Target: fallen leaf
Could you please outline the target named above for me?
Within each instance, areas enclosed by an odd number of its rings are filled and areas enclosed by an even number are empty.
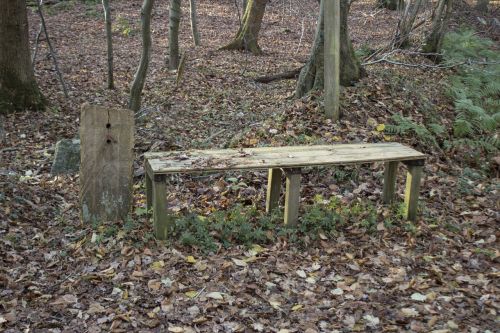
[[[343,295],[344,291],[340,288],[336,288],[332,290],[331,293],[331,294],[336,295]]]
[[[416,317],[420,314],[419,313],[416,309],[412,308],[403,308],[402,307],[401,312],[405,317]]]
[[[196,259],[192,256],[187,256],[186,258],[186,262],[193,264],[196,263]]]
[[[232,259],[232,260],[237,266],[242,267],[246,267],[248,264],[244,261],[239,259],[233,258]]]
[[[296,273],[299,277],[304,278],[304,279],[307,278],[307,274],[302,270],[297,270]]]
[[[427,300],[427,296],[419,293],[414,293],[411,295],[411,299],[415,301],[418,301],[423,302]]]
[[[219,292],[211,292],[207,294],[206,297],[218,300],[223,300],[223,295]]]
[[[58,298],[58,299],[51,303],[53,305],[64,305],[73,304],[78,302],[78,298],[74,295],[70,294],[66,294]]]
[[[377,317],[373,316],[369,314],[366,315],[362,317],[366,321],[366,325],[371,327],[375,327],[375,326],[379,325],[380,321],[381,320]]]
[[[190,298],[193,298],[197,296],[198,294],[198,292],[196,291],[189,291],[185,293],[186,296]]]

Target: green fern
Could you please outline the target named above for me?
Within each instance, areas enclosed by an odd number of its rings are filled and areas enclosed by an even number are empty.
[[[478,37],[473,30],[463,30],[447,34],[443,46],[443,54],[445,61],[450,63],[465,62],[450,79],[448,93],[454,101],[456,116],[453,126],[453,134],[457,139],[450,146],[465,145],[482,149],[488,152],[494,152],[498,147],[497,129],[500,125],[500,54],[493,49],[494,44],[491,40]]]
[[[432,132],[423,125],[416,124],[412,119],[404,117],[398,114],[392,115],[393,124],[387,124],[384,131],[389,134],[402,136],[409,135],[415,135],[421,140],[428,144],[438,145],[435,137]],[[439,134],[436,132],[444,132],[444,128],[440,125],[436,124],[433,124],[434,134]]]

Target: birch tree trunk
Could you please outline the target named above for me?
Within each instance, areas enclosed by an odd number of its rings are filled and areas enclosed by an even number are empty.
[[[299,99],[311,90],[316,89],[323,89],[324,85],[324,7],[323,0],[321,3],[317,28],[314,42],[309,59],[305,66],[301,70],[297,84],[295,95]],[[358,80],[365,74],[356,56],[348,33],[347,18],[349,10],[349,0],[340,0],[340,68],[339,72],[341,85],[346,86],[350,85]]]
[[[30,57],[28,23],[25,0],[2,0],[0,3],[0,113],[4,113],[26,109],[41,110],[45,108],[45,100],[38,87],[35,78]]]
[[[254,54],[261,54],[262,51],[258,44],[258,36],[260,31],[265,10],[268,0],[248,0],[240,27],[233,41],[221,48],[223,50],[244,50],[249,51]]]
[[[179,28],[181,16],[181,0],[171,0],[171,3],[169,17],[169,69],[173,70],[178,68],[179,64],[180,57],[179,52],[179,43],[178,39],[179,33]]]
[[[196,0],[190,0],[190,13],[191,27],[194,44],[195,46],[199,46],[200,44],[200,38],[198,29],[197,16],[196,4]]]
[[[151,50],[151,44],[152,44],[150,27],[151,23],[151,14],[154,3],[154,0],[144,0],[141,10],[142,34],[142,52],[139,66],[135,74],[131,89],[130,98],[128,108],[134,111],[138,111],[140,108],[142,91],[144,86],[148,68]]]
[[[108,89],[114,89],[113,65],[113,52],[112,33],[112,29],[111,12],[109,4],[109,0],[102,0],[102,2],[104,13],[106,33],[107,47],[108,74],[107,81]]]

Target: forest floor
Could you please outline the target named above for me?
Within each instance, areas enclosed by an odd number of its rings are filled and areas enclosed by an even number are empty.
[[[193,48],[185,1],[180,40],[188,62],[180,85],[175,87],[175,73],[165,69],[168,17],[167,2],[157,2],[153,17],[153,54],[143,98],[143,108],[136,123],[134,219],[124,224],[82,225],[79,220],[78,175],[52,177],[50,168],[57,139],[78,137],[80,106],[85,103],[124,107],[128,99],[128,90],[140,56],[140,0],[113,2],[116,90],[106,90],[106,48],[100,4],[68,2],[47,6],[46,21],[71,97],[65,101],[43,38],[36,62],[36,77],[51,106],[45,113],[19,112],[5,117],[0,170],[0,331],[11,332],[346,332],[499,332],[498,166],[492,158],[478,159],[474,152],[444,150],[415,135],[389,136],[378,125],[391,123],[392,114],[401,114],[418,122],[434,116],[447,126],[453,121],[453,105],[446,95],[446,78],[453,70],[406,67],[380,63],[366,67],[367,75],[359,83],[342,91],[343,118],[338,125],[324,119],[316,94],[298,100],[293,98],[295,79],[258,85],[252,78],[297,68],[306,61],[313,40],[318,6],[316,1],[272,1],[268,7],[259,41],[266,54],[259,56],[216,50],[232,38],[239,24],[233,1],[202,0],[198,9],[202,46]],[[317,240],[302,234],[300,242],[273,236],[262,244],[221,246],[209,254],[199,246],[186,246],[174,239],[167,244],[153,239],[151,224],[143,212],[145,203],[141,165],[143,152],[198,148],[272,146],[325,143],[378,142],[400,141],[427,154],[419,220],[413,224],[395,217],[398,207],[384,207],[380,201],[382,165],[305,170],[302,191],[303,204],[314,204],[316,196],[339,198],[341,205],[371,207],[376,219],[367,222],[362,212],[337,228],[335,236],[322,235]],[[190,212],[205,216],[237,206],[255,206],[258,211],[264,211],[265,171],[178,177],[171,180],[169,202],[181,215]],[[352,6],[349,24],[354,47],[375,49],[388,44],[398,19],[395,12],[375,8],[373,1],[356,1]],[[455,14],[453,27],[459,26],[466,17],[476,17],[463,3]],[[35,39],[39,23],[36,13],[29,13],[31,40]],[[406,62],[431,63],[421,57],[401,55]],[[404,170],[400,167],[398,198],[402,198]],[[482,31],[491,38],[499,40],[491,31]],[[487,176],[477,176],[476,169]]]

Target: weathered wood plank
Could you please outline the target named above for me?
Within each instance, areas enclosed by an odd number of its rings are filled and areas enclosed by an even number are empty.
[[[171,229],[172,225],[174,222],[173,217],[170,213],[167,208],[166,199],[166,190],[165,175],[155,175],[153,179],[153,224],[155,236],[158,240],[164,240],[168,238],[168,233]]]
[[[234,149],[220,150],[197,150],[181,152],[149,153],[145,155],[151,169],[156,173],[166,173],[227,170],[261,169],[272,168],[290,168],[312,166],[358,164],[376,162],[402,161],[424,159],[425,155],[413,149],[397,143],[384,143],[380,144],[347,144],[323,146],[268,147],[264,148],[251,148],[238,150]]]
[[[81,156],[80,181],[80,194],[81,216],[83,222],[94,222],[124,220],[127,216],[130,210],[132,199],[132,170],[134,157],[133,153],[134,137],[134,115],[131,110],[113,109],[96,106],[86,105],[82,107],[80,124]]]
[[[271,212],[279,206],[279,201],[281,189],[281,179],[282,173],[281,169],[269,169],[268,174],[268,184],[266,200],[266,212]]]
[[[406,182],[405,197],[404,203],[405,211],[405,218],[410,221],[415,221],[417,216],[418,200],[419,196],[421,179],[423,171],[423,165],[414,165],[410,164],[407,165],[408,169]]]
[[[301,178],[300,169],[285,169],[286,183],[285,205],[284,218],[284,224],[288,226],[296,226],[298,221],[298,216],[300,204],[300,184]]]
[[[383,195],[383,202],[387,204],[391,203],[393,201],[395,194],[396,182],[397,176],[397,172],[399,161],[395,161],[393,162],[388,162],[384,163],[384,172]]]
[[[146,203],[147,211],[149,212],[152,207],[153,201],[153,190],[152,177],[154,176],[150,175],[146,170],[145,174],[145,178],[146,198]]]

